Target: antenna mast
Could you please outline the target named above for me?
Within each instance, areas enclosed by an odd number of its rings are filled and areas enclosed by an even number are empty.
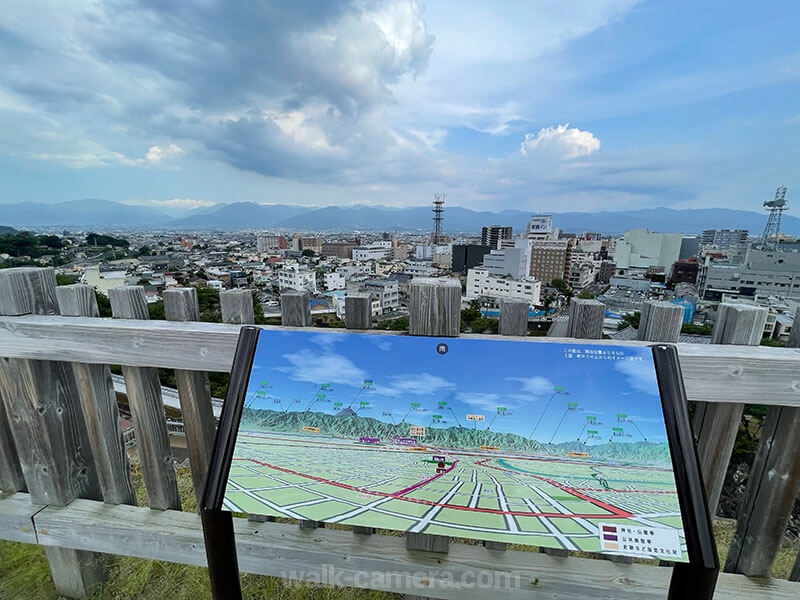
[[[442,230],[443,212],[443,206],[445,199],[445,194],[435,194],[433,204],[433,215],[434,227],[432,244],[437,245],[441,245],[443,236]]]
[[[767,250],[777,250],[778,248],[782,213],[789,209],[786,205],[786,194],[787,188],[784,186],[779,186],[776,191],[775,198],[770,201],[765,201],[763,205],[769,213],[767,222],[761,238],[760,248]]]

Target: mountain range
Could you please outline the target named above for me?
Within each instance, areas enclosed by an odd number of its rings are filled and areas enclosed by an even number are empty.
[[[191,231],[208,230],[274,230],[316,232],[355,231],[385,231],[426,232],[432,230],[432,214],[429,206],[398,208],[366,205],[311,207],[282,204],[260,204],[252,202],[238,202],[197,209],[178,219],[150,207],[124,204],[105,200],[85,199],[50,204],[28,202],[0,205],[0,225],[35,228],[48,227],[146,229]],[[568,232],[597,231],[607,234],[621,233],[629,229],[644,228],[654,231],[694,233],[713,228],[748,229],[753,236],[760,235],[766,220],[766,213],[720,208],[696,209],[672,209],[662,207],[622,211],[552,213],[554,225]],[[515,232],[523,232],[532,212],[519,210],[478,211],[456,206],[446,206],[444,213],[444,231],[453,233],[479,232],[483,225],[511,225]],[[787,214],[783,218],[782,232],[792,235],[800,235],[800,219]]]
[[[624,463],[651,464],[668,464],[670,460],[668,445],[663,443],[635,442],[626,443],[610,442],[587,446],[578,441],[571,441],[546,446],[540,442],[517,434],[452,426],[448,428],[427,426],[423,443],[427,446],[449,448],[478,448],[482,446],[495,446],[505,451],[514,451],[565,455],[569,452],[588,452],[594,457]],[[285,412],[244,407],[240,426],[245,429],[279,432],[298,432],[304,427],[317,427],[323,435],[353,439],[372,437],[387,440],[391,438],[408,436],[409,424],[404,422],[394,424],[355,414],[342,414],[332,415],[320,412]]]

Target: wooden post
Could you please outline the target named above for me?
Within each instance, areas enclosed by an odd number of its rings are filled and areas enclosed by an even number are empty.
[[[698,402],[693,421],[699,458],[704,479],[709,510],[713,517],[716,513],[730,458],[740,422],[744,404],[738,403],[704,403]],[[731,304],[723,303],[718,308],[717,319],[712,336],[712,343],[725,344],[758,345],[761,339],[767,314],[766,308],[742,304]],[[730,372],[731,377],[736,377],[739,373]]]
[[[310,327],[312,324],[310,306],[310,294],[308,291],[288,290],[280,295],[282,325],[296,327]]]
[[[356,329],[361,330],[370,329],[372,320],[371,309],[371,295],[366,293],[355,293],[351,294],[347,294],[345,298],[345,324],[348,329]]]
[[[748,480],[744,500],[737,517],[737,528],[730,547],[724,570],[759,577],[769,577],[796,499],[800,490],[800,454],[797,450],[800,446],[800,409],[793,407],[771,406],[768,411],[758,448]],[[787,344],[791,347],[800,347],[800,335],[793,332]],[[800,330],[800,308],[794,320]],[[800,564],[800,554],[796,566]]]
[[[213,450],[215,434],[215,426],[208,375],[202,371],[175,369],[175,376],[185,431],[193,483],[198,511],[202,505],[206,477]],[[162,294],[166,319],[172,321],[200,321],[199,307],[196,289],[191,287],[166,289]],[[249,307],[252,312],[252,299]],[[242,290],[251,295],[249,290]]]
[[[11,493],[27,490],[21,466],[13,439],[11,429],[5,408],[3,404],[2,393],[0,393],[0,492]]]
[[[181,509],[173,461],[157,369],[153,367],[140,367],[122,366],[125,380],[128,400],[136,433],[136,440],[143,476],[149,499],[150,508],[162,510],[171,509]],[[123,286],[108,290],[113,318],[148,320],[149,316],[143,286]]]
[[[529,305],[527,301],[517,300],[509,300],[503,299],[500,304],[499,331],[499,335],[518,336],[527,336],[528,320]]]
[[[450,278],[417,278],[411,280],[409,314],[410,335],[459,337],[460,328],[461,285],[458,280]],[[450,537],[414,532],[406,532],[406,546],[408,550],[421,550],[446,553],[449,549]]]
[[[78,497],[101,499],[101,493],[87,435],[82,422],[81,408],[74,376],[68,363],[36,360],[0,358],[0,392],[26,486],[34,504],[65,506]],[[59,314],[55,291],[55,275],[52,269],[21,268],[0,270],[0,315]],[[105,578],[105,558],[100,554],[64,548],[48,547],[45,551],[55,586],[60,594],[73,598],[81,598]]]
[[[253,295],[251,290],[235,289],[220,292],[220,296],[221,310],[223,323],[250,325],[254,323],[254,308]],[[276,519],[272,516],[247,514],[248,521],[261,523],[266,522],[272,522]]]
[[[247,289],[234,289],[220,292],[220,304],[223,317],[223,322],[234,324],[254,324],[254,311],[253,294],[251,290]]]
[[[457,337],[460,331],[461,284],[456,278],[415,278],[410,281],[409,329],[411,335],[438,336],[444,336]]]
[[[108,365],[77,363],[71,363],[76,382],[85,424],[94,457],[104,502],[111,504],[123,504],[136,505],[136,499],[131,477],[130,468],[120,422],[116,395]],[[74,284],[55,288],[60,312],[64,316],[98,317],[99,313],[94,288],[88,285]]]
[[[644,303],[641,313],[637,340],[674,343],[678,340],[683,320],[685,309],[679,305],[663,301],[649,301]]]
[[[592,299],[573,298],[570,300],[568,327],[567,336],[579,339],[602,339],[603,333],[603,323],[605,312],[605,305],[599,301]]]

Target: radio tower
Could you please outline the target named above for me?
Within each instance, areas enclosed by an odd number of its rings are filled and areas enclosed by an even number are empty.
[[[774,200],[769,201],[765,201],[763,205],[768,211],[769,215],[761,239],[761,248],[767,250],[777,250],[778,247],[782,213],[789,209],[786,205],[786,193],[787,189],[784,185],[777,188]]]
[[[442,226],[443,216],[443,206],[445,199],[445,194],[435,194],[433,204],[433,215],[434,227],[432,243],[435,245],[440,245],[443,240]]]

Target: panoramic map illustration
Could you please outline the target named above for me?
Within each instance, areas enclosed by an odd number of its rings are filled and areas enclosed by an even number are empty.
[[[259,337],[225,494],[224,509],[239,512],[530,545],[688,562],[679,504],[651,350],[647,348],[464,338],[435,338],[353,333],[261,330]]]

